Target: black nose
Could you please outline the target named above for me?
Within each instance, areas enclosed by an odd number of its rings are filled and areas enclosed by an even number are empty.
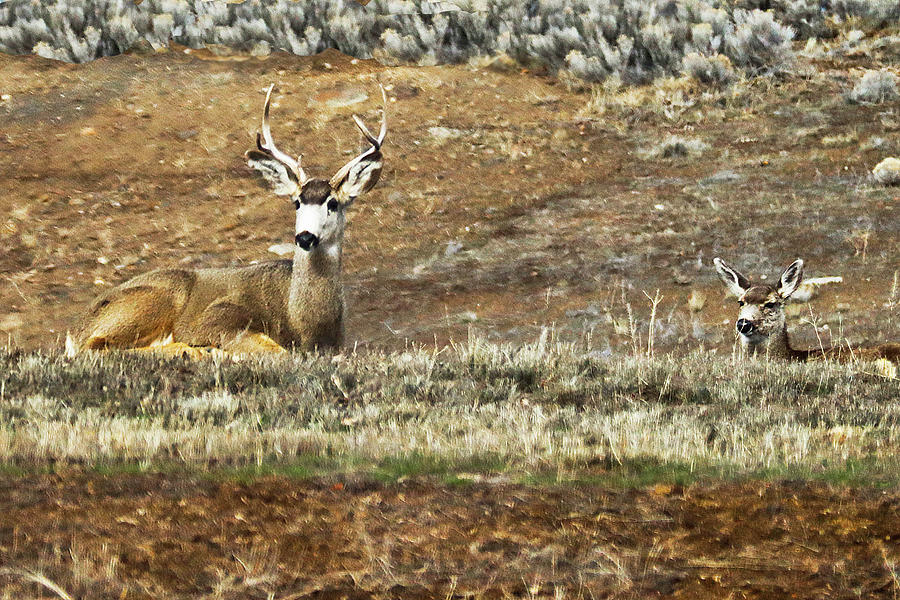
[[[746,319],[738,319],[736,323],[736,328],[738,332],[744,335],[751,335],[755,328],[754,324],[750,321]]]
[[[305,231],[296,235],[295,238],[296,243],[304,250],[309,250],[319,244],[319,239],[316,235],[306,231]]]

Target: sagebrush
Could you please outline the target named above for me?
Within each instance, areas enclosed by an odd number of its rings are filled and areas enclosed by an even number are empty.
[[[170,39],[193,48],[214,44],[265,54],[273,48],[307,56],[331,47],[354,57],[420,64],[457,63],[483,56],[507,55],[525,65],[543,66],[554,72],[563,70],[582,80],[599,81],[613,74],[628,82],[642,82],[687,71],[720,82],[726,81],[731,64],[751,73],[789,71],[793,63],[792,39],[828,35],[834,21],[853,18],[881,26],[900,20],[897,2],[840,1],[825,7],[817,0],[786,0],[765,11],[727,0],[693,0],[689,2],[628,0],[491,0],[475,5],[456,3],[469,10],[434,11],[435,3],[424,0],[374,0],[364,7],[353,0],[248,0],[240,4],[201,0],[148,0],[136,6],[132,0],[58,0],[46,3],[16,0],[0,5],[0,51],[30,54],[80,63],[124,51],[143,38],[156,48],[167,45]]]

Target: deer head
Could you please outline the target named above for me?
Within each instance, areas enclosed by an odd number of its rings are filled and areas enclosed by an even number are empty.
[[[383,165],[381,149],[386,133],[386,96],[383,86],[381,90],[384,103],[380,133],[376,138],[357,116],[353,114],[353,119],[370,145],[367,149],[339,169],[331,179],[308,178],[301,166],[301,154],[295,159],[278,149],[273,140],[269,124],[270,101],[274,83],[267,90],[261,132],[257,134],[257,149],[247,152],[248,164],[259,171],[271,184],[276,194],[290,196],[296,208],[295,240],[298,247],[308,252],[320,247],[328,248],[340,243],[345,223],[344,211],[359,196],[370,190],[379,180]]]
[[[737,296],[740,310],[735,326],[744,347],[752,347],[767,343],[770,337],[785,331],[785,314],[784,305],[789,296],[796,290],[802,279],[803,261],[798,259],[785,269],[781,276],[777,287],[765,284],[753,284],[743,275],[718,257],[713,260],[718,274],[730,292]]]

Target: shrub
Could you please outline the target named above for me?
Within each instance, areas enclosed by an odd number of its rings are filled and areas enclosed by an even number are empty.
[[[900,4],[895,0],[833,0],[831,10],[839,17],[858,17],[871,22],[876,25],[900,19]]]
[[[726,54],[734,64],[756,73],[780,73],[789,72],[793,66],[794,56],[790,43],[796,33],[792,28],[777,22],[771,12],[736,10],[734,14],[734,28],[726,34],[724,42]]]
[[[701,140],[697,139],[689,139],[674,135],[669,137],[645,154],[651,157],[658,158],[681,158],[691,156],[699,156],[709,149],[709,145]]]
[[[835,0],[830,8],[822,9],[818,0],[781,0],[772,11],[761,11],[759,2],[715,0],[672,1],[668,0],[480,0],[466,4],[479,10],[434,13],[435,3],[425,0],[373,0],[363,7],[355,0],[280,0],[228,3],[221,0],[147,0],[136,6],[132,0],[13,0],[0,4],[0,51],[38,54],[78,63],[103,55],[120,53],[143,37],[157,48],[172,39],[195,49],[213,43],[249,52],[264,42],[271,48],[309,55],[330,47],[360,58],[377,57],[394,62],[456,63],[505,54],[524,65],[541,65],[553,72],[562,70],[583,80],[598,81],[615,74],[623,81],[641,83],[686,71],[699,79],[722,84],[731,77],[722,55],[735,67],[754,74],[788,72],[794,62],[790,44],[795,35],[819,35],[829,28],[827,18],[859,17],[887,22],[900,16],[896,0]]]
[[[735,72],[728,57],[718,54],[711,56],[706,56],[696,53],[690,53],[685,56],[683,63],[683,72],[699,82],[709,85],[720,87],[725,87],[735,79]]]
[[[610,69],[607,62],[596,56],[585,56],[580,50],[573,50],[566,55],[566,61],[569,72],[577,78],[591,82],[603,81],[610,73]]]
[[[897,76],[892,72],[885,70],[869,70],[863,76],[848,96],[848,100],[855,103],[878,104],[900,98],[897,87]]]

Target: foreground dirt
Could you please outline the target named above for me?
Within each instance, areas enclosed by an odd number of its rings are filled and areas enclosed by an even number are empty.
[[[21,567],[36,568],[76,598],[460,598],[716,598],[895,598],[898,591],[900,495],[895,491],[836,490],[820,484],[754,482],[724,485],[660,486],[647,490],[615,490],[589,486],[535,488],[495,482],[448,487],[419,480],[389,485],[348,481],[308,482],[273,477],[249,484],[223,483],[160,475],[103,477],[99,475],[67,474],[0,478],[0,562],[9,574],[2,578],[7,597],[35,597],[42,589],[9,571]]]
[[[900,245],[897,190],[870,184],[867,172],[886,155],[897,152],[898,119],[889,107],[848,104],[844,96],[866,68],[898,68],[896,53],[875,50],[846,64],[808,60],[806,75],[769,82],[686,109],[705,92],[686,84],[649,100],[628,103],[627,93],[602,114],[587,108],[592,96],[533,73],[466,66],[389,67],[328,52],[315,56],[224,57],[177,48],[162,54],[116,56],[74,66],[33,57],[0,56],[0,258],[0,334],[25,349],[54,347],[96,294],[141,272],[164,266],[220,266],[276,258],[267,247],[292,240],[292,205],[272,193],[246,165],[242,153],[252,146],[266,87],[274,81],[273,130],[283,148],[304,155],[304,167],[313,176],[330,176],[356,149],[359,137],[349,116],[355,112],[377,124],[377,80],[390,87],[386,170],[377,188],[352,208],[345,246],[349,344],[387,348],[465,338],[470,328],[495,340],[534,340],[543,325],[554,325],[561,339],[584,339],[599,350],[632,347],[632,333],[648,338],[649,296],[661,290],[654,334],[658,351],[688,351],[702,345],[730,349],[736,306],[723,292],[711,266],[712,256],[725,256],[749,274],[773,276],[799,255],[806,259],[808,276],[844,275],[844,284],[826,288],[810,307],[795,305],[790,324],[803,345],[817,345],[837,332],[854,342],[900,340],[895,278]],[[703,155],[664,157],[651,151],[672,134],[706,143]],[[813,311],[819,330],[799,323]],[[691,313],[686,302],[693,293],[698,312]]]

